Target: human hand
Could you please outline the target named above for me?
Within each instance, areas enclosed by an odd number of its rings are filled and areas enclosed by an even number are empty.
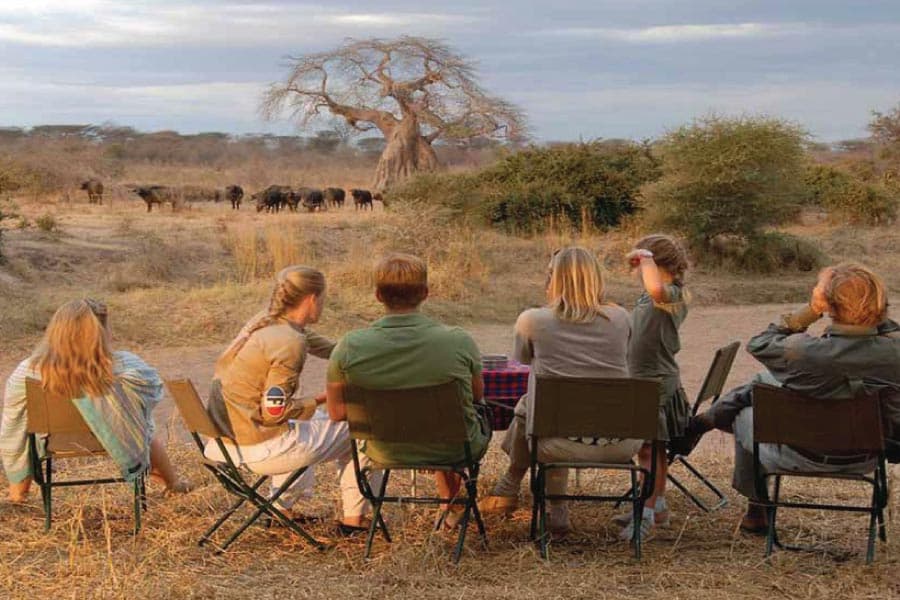
[[[317,405],[321,405],[326,403],[326,399],[327,399],[326,395],[324,392],[314,397],[314,399]]]
[[[816,286],[813,290],[809,304],[811,310],[820,315],[825,313],[828,309],[828,302],[826,298],[825,290],[832,278],[834,273],[833,269],[829,267],[824,269],[820,272]]]
[[[626,255],[626,259],[630,266],[634,268],[639,266],[643,258],[653,259],[653,254],[651,251],[644,249],[635,249],[630,252]]]

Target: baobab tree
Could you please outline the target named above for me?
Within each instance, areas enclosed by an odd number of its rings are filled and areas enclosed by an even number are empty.
[[[524,115],[516,106],[485,91],[478,82],[473,63],[438,40],[406,36],[393,40],[348,40],[335,50],[289,58],[287,76],[285,81],[272,84],[264,95],[260,111],[268,118],[277,118],[287,111],[304,126],[318,117],[340,118],[359,133],[378,129],[387,142],[378,162],[373,184],[374,189],[383,190],[419,171],[433,170],[439,165],[433,146],[436,140],[459,141],[480,137],[514,140],[523,139],[525,131]]]

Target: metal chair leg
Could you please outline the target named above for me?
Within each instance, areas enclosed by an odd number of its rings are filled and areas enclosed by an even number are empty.
[[[471,511],[471,505],[467,499],[467,504],[460,522],[459,525],[460,530],[455,550],[454,549],[453,559],[454,565],[459,562],[464,545],[466,535]]]
[[[875,548],[875,543],[880,510],[879,505],[880,496],[879,491],[879,482],[877,472],[873,484],[873,488],[871,510],[869,522],[869,528],[867,544],[866,564],[871,564],[874,558]]]
[[[373,507],[373,515],[368,534],[365,547],[364,559],[369,559],[376,531],[383,522],[381,515],[386,488],[390,472],[389,470],[385,470],[379,490],[378,494],[374,496],[372,501]],[[383,529],[386,541],[390,541],[389,535],[386,528]]]
[[[45,462],[45,469],[43,477],[44,485],[42,486],[45,515],[45,531],[49,531],[51,527],[52,513],[52,459],[48,457]]]
[[[768,519],[768,527],[766,543],[766,558],[770,557],[774,546],[778,545],[777,538],[776,524],[777,512],[777,502],[779,501],[780,493],[781,476],[775,476],[774,499],[766,506],[766,510]]]
[[[224,513],[220,517],[202,536],[198,542],[198,546],[202,546],[207,542],[211,541],[211,537],[242,505],[248,501],[248,497],[242,496]],[[267,480],[268,476],[262,476],[249,488],[254,492]]]
[[[141,528],[142,497],[141,486],[143,475],[139,475],[133,482],[133,492],[134,496],[133,500],[134,506],[134,535],[136,535],[140,532]]]

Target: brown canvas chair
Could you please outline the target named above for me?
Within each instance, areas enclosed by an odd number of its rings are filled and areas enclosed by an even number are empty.
[[[547,495],[546,490],[546,475],[549,470],[562,468],[628,471],[631,481],[630,492],[624,498],[632,503],[635,525],[633,542],[636,559],[641,557],[641,522],[644,504],[652,493],[657,470],[657,461],[660,383],[656,380],[629,378],[566,378],[537,376],[532,412],[525,423],[531,454],[531,487],[533,498],[531,537],[539,542],[542,557],[547,558],[549,539],[546,526],[547,518],[546,505],[548,500],[567,500],[617,503],[624,500],[622,495]],[[651,442],[653,451],[650,469],[644,469],[633,461],[625,464],[582,461],[560,462],[541,462],[537,456],[541,438],[591,437],[647,440]]]
[[[146,473],[140,473],[131,483],[120,477],[54,481],[53,461],[63,459],[107,456],[107,452],[96,438],[71,400],[49,394],[43,388],[40,381],[32,378],[26,378],[26,401],[27,421],[26,430],[28,434],[30,464],[34,479],[40,489],[45,517],[45,531],[50,529],[52,518],[52,488],[114,483],[128,483],[133,487],[134,501],[134,533],[140,532],[141,524],[141,511],[146,509],[145,479]],[[43,441],[43,453],[40,445]]]
[[[736,341],[728,345],[717,349],[691,411],[692,416],[696,416],[702,404],[708,401],[712,403],[716,402],[721,394],[740,346],[740,342]],[[690,491],[670,470],[668,474],[668,480],[683,493],[699,508],[705,512],[709,512],[724,507],[727,503],[727,499],[724,493],[716,486],[698,469],[687,460],[686,453],[682,453],[677,450],[677,444],[673,444],[670,448],[668,459],[670,465],[680,463],[687,471],[701,482],[716,498],[716,502],[710,507],[696,494]]]
[[[464,512],[459,525],[460,530],[453,556],[454,562],[458,562],[463,548],[470,518],[474,519],[483,544],[487,544],[486,532],[477,505],[477,485],[480,467],[479,459],[472,455],[458,383],[451,382],[440,385],[415,388],[388,390],[376,390],[352,386],[345,387],[344,395],[350,432],[353,463],[361,494],[373,505],[373,516],[366,543],[365,558],[369,558],[375,534],[380,529],[386,541],[392,541],[381,513],[384,502],[399,503],[464,505]],[[453,464],[390,463],[361,466],[358,445],[360,441],[421,444],[439,443],[458,444],[464,460]],[[458,474],[464,482],[466,493],[464,498],[445,498],[422,496],[387,496],[386,491],[391,472],[398,470],[420,470],[443,471]],[[369,483],[368,474],[381,469],[384,473],[379,490],[373,490]],[[440,529],[445,512],[435,526]]]
[[[212,421],[192,382],[187,378],[165,382],[186,425],[202,456],[205,445],[201,435],[214,440],[224,457],[224,461],[220,462],[202,458],[202,464],[237,501],[225,511],[201,537],[197,545],[202,546],[211,541],[214,533],[221,527],[248,501],[256,509],[217,549],[217,553],[223,552],[248,528],[265,515],[270,526],[273,518],[314,547],[321,550],[325,548],[324,544],[315,539],[274,504],[278,499],[309,467],[304,467],[292,472],[283,485],[277,489],[271,497],[265,497],[258,491],[270,476],[260,476],[251,483],[245,478],[253,474],[234,463],[224,443],[235,446],[234,442],[226,437]]]
[[[778,508],[813,509],[868,513],[870,517],[867,551],[867,564],[874,559],[876,528],[882,541],[887,541],[883,510],[887,504],[888,494],[883,427],[878,396],[860,394],[856,398],[822,400],[802,395],[784,388],[757,383],[753,388],[753,431],[754,471],[757,493],[767,509],[769,526],[766,545],[766,556],[770,556],[775,545],[789,549],[804,549],[779,544],[776,528],[776,517]],[[785,501],[781,499],[781,482],[784,477],[798,477],[862,482],[872,486],[871,501],[868,506]],[[814,457],[833,460],[835,464],[847,460],[862,462],[867,456],[875,459],[875,468],[871,474],[817,473],[778,470],[765,473],[759,460],[759,444],[778,444],[790,446],[800,453]],[[769,479],[774,479],[773,493],[769,494]]]

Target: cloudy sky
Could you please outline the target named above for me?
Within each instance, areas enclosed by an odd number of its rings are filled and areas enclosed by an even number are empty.
[[[282,77],[284,55],[329,49],[347,37],[386,37],[407,34],[441,37],[478,62],[484,86],[524,107],[538,140],[610,137],[649,138],[702,114],[767,113],[798,121],[823,141],[864,136],[871,109],[886,110],[900,102],[900,0],[461,0],[434,2],[423,0],[332,0],[328,2],[248,1],[0,0],[0,125],[113,122],[146,130],[254,132],[292,132],[290,122],[262,122],[256,109],[264,85]]]

